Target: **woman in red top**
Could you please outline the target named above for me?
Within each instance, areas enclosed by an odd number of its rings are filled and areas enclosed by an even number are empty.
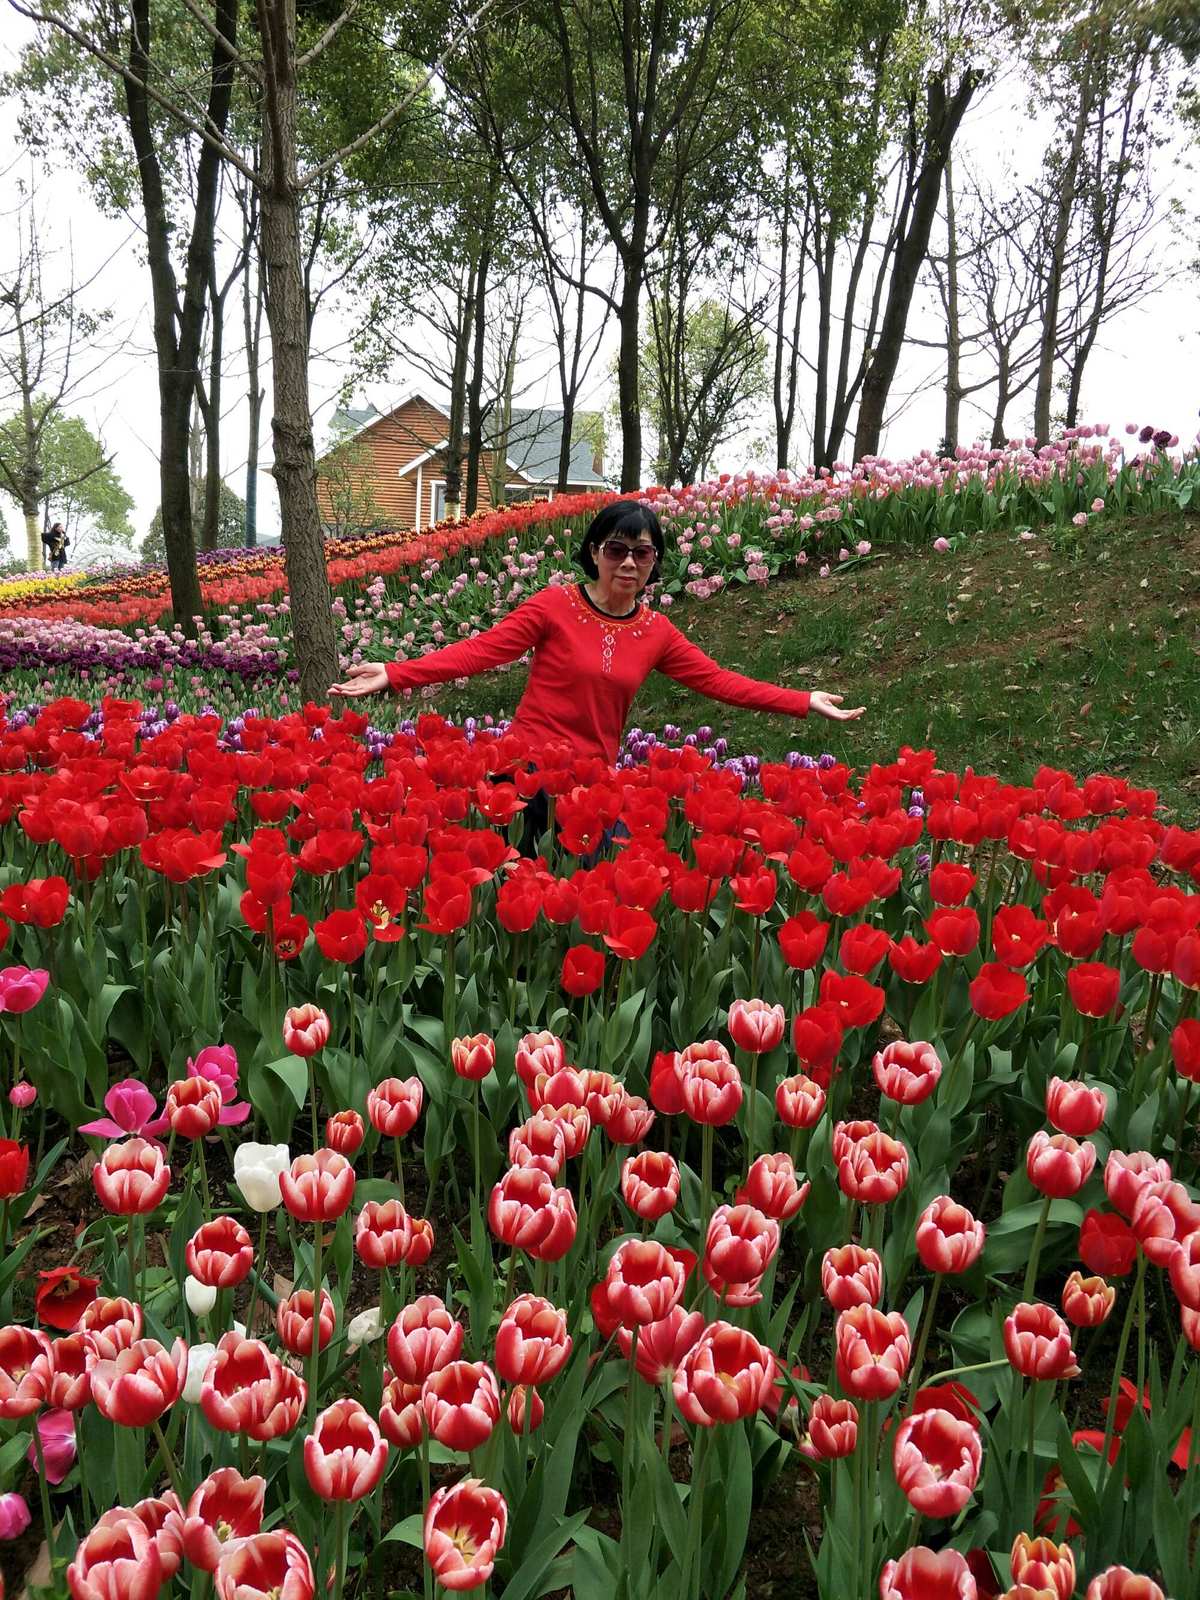
[[[656,515],[637,502],[621,499],[604,508],[590,524],[577,555],[590,583],[549,585],[526,599],[498,624],[479,635],[410,660],[356,664],[330,692],[336,697],[357,697],[391,689],[395,691],[471,676],[534,653],[528,681],[510,728],[535,743],[564,739],[581,756],[600,756],[607,764],[615,764],[632,700],[645,679],[656,670],[705,695],[734,705],[803,717],[811,711],[834,721],[855,720],[865,708],[843,709],[841,695],[785,689],[722,668],[681,633],[664,615],[639,599],[644,588],[659,576],[665,541]]]

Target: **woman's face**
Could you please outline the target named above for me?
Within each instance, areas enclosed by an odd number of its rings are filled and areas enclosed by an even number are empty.
[[[593,545],[593,552],[600,578],[612,592],[629,596],[638,594],[649,580],[656,554],[654,542],[649,534],[644,531],[638,534],[614,534],[602,543]]]

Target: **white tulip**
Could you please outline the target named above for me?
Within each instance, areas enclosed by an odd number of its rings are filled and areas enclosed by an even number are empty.
[[[216,1345],[209,1343],[200,1343],[189,1346],[187,1354],[187,1369],[182,1394],[183,1400],[191,1404],[196,1404],[200,1398],[204,1378],[216,1352]]]
[[[347,1344],[349,1354],[361,1345],[372,1342],[380,1337],[383,1331],[380,1307],[376,1306],[360,1313],[351,1319],[347,1327]]]
[[[208,1315],[215,1306],[218,1293],[217,1289],[204,1284],[190,1274],[185,1279],[184,1290],[186,1302],[191,1312],[198,1317]]]
[[[268,1145],[245,1142],[236,1147],[234,1154],[234,1173],[235,1181],[245,1200],[252,1210],[261,1214],[277,1209],[281,1205],[280,1174],[290,1168],[291,1158],[287,1144]]]

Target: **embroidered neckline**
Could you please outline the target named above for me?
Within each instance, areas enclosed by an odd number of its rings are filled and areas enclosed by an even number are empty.
[[[607,613],[600,609],[586,592],[582,584],[574,584],[569,591],[573,603],[582,614],[592,618],[605,628],[623,628],[640,621],[648,614],[648,608],[644,602],[639,602],[631,612],[619,616]]]

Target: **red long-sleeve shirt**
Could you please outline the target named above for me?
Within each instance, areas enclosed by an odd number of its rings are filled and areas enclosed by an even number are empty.
[[[475,637],[410,660],[388,663],[388,683],[397,691],[473,675],[510,663],[532,650],[533,659],[526,688],[513,718],[512,729],[536,743],[549,739],[567,740],[581,756],[596,755],[615,762],[634,695],[651,672],[655,670],[709,697],[743,707],[804,717],[809,711],[810,693],[772,685],[722,668],[679,631],[663,614],[642,603],[626,618],[611,617],[599,611],[576,584],[545,587],[521,603],[498,624]]]

